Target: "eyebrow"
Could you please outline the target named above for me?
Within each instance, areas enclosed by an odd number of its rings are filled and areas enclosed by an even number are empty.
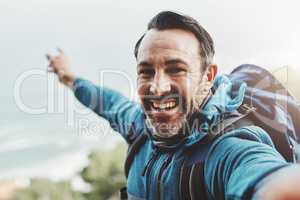
[[[184,61],[180,59],[170,59],[166,61],[165,60],[165,65],[169,65],[182,64],[186,65],[188,64]],[[152,67],[152,64],[148,63],[150,62],[145,61],[141,61],[137,66],[140,67]]]
[[[165,65],[168,65],[181,64],[187,65],[188,64],[184,61],[180,59],[169,59],[171,60],[167,60],[165,63]]]
[[[138,63],[138,67],[152,67],[152,64],[151,64],[146,61],[141,61],[143,62]]]

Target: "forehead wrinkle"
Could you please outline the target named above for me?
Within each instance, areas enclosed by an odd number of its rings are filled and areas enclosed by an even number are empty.
[[[161,61],[161,62],[167,60],[175,59],[182,60],[187,62],[185,57],[179,54],[182,54],[189,57],[189,58],[196,59],[201,59],[201,56],[198,54],[193,53],[190,51],[187,52],[182,50],[165,47],[154,47],[156,48],[145,49],[147,48],[142,49],[139,56],[142,60],[140,62],[157,59]]]
[[[155,30],[155,29],[147,32],[144,38],[141,43],[140,50],[145,49],[159,48],[176,50],[180,51],[185,50],[183,51],[188,51],[188,54],[194,54],[192,53],[199,54],[200,56],[200,52],[199,43],[196,37],[191,33],[180,29],[162,30]]]

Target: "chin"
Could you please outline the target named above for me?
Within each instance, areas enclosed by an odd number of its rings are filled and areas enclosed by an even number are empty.
[[[161,137],[168,138],[179,134],[179,130],[175,130],[163,129],[159,129],[157,130],[156,128],[157,132],[156,130],[156,135],[159,135]]]
[[[150,125],[154,130],[154,134],[160,136],[160,137],[164,137],[166,138],[171,137],[177,135],[179,135],[181,131],[180,131],[182,127],[183,122],[182,121],[176,122],[154,122],[151,120],[149,120],[150,124]]]

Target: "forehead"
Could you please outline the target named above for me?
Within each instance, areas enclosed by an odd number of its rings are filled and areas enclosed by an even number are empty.
[[[187,59],[199,59],[199,43],[197,39],[193,33],[179,29],[172,29],[162,30],[150,29],[145,35],[143,39],[139,48],[137,60],[139,61],[167,57],[184,57]]]

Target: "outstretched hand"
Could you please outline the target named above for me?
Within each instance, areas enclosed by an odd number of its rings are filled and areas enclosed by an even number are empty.
[[[48,68],[48,72],[54,72],[58,77],[60,82],[69,87],[72,87],[75,77],[73,73],[71,72],[70,67],[70,61],[69,59],[63,51],[63,50],[59,48],[57,49],[59,53],[59,54],[55,56],[49,55],[51,54],[46,54],[46,56],[49,62]]]

